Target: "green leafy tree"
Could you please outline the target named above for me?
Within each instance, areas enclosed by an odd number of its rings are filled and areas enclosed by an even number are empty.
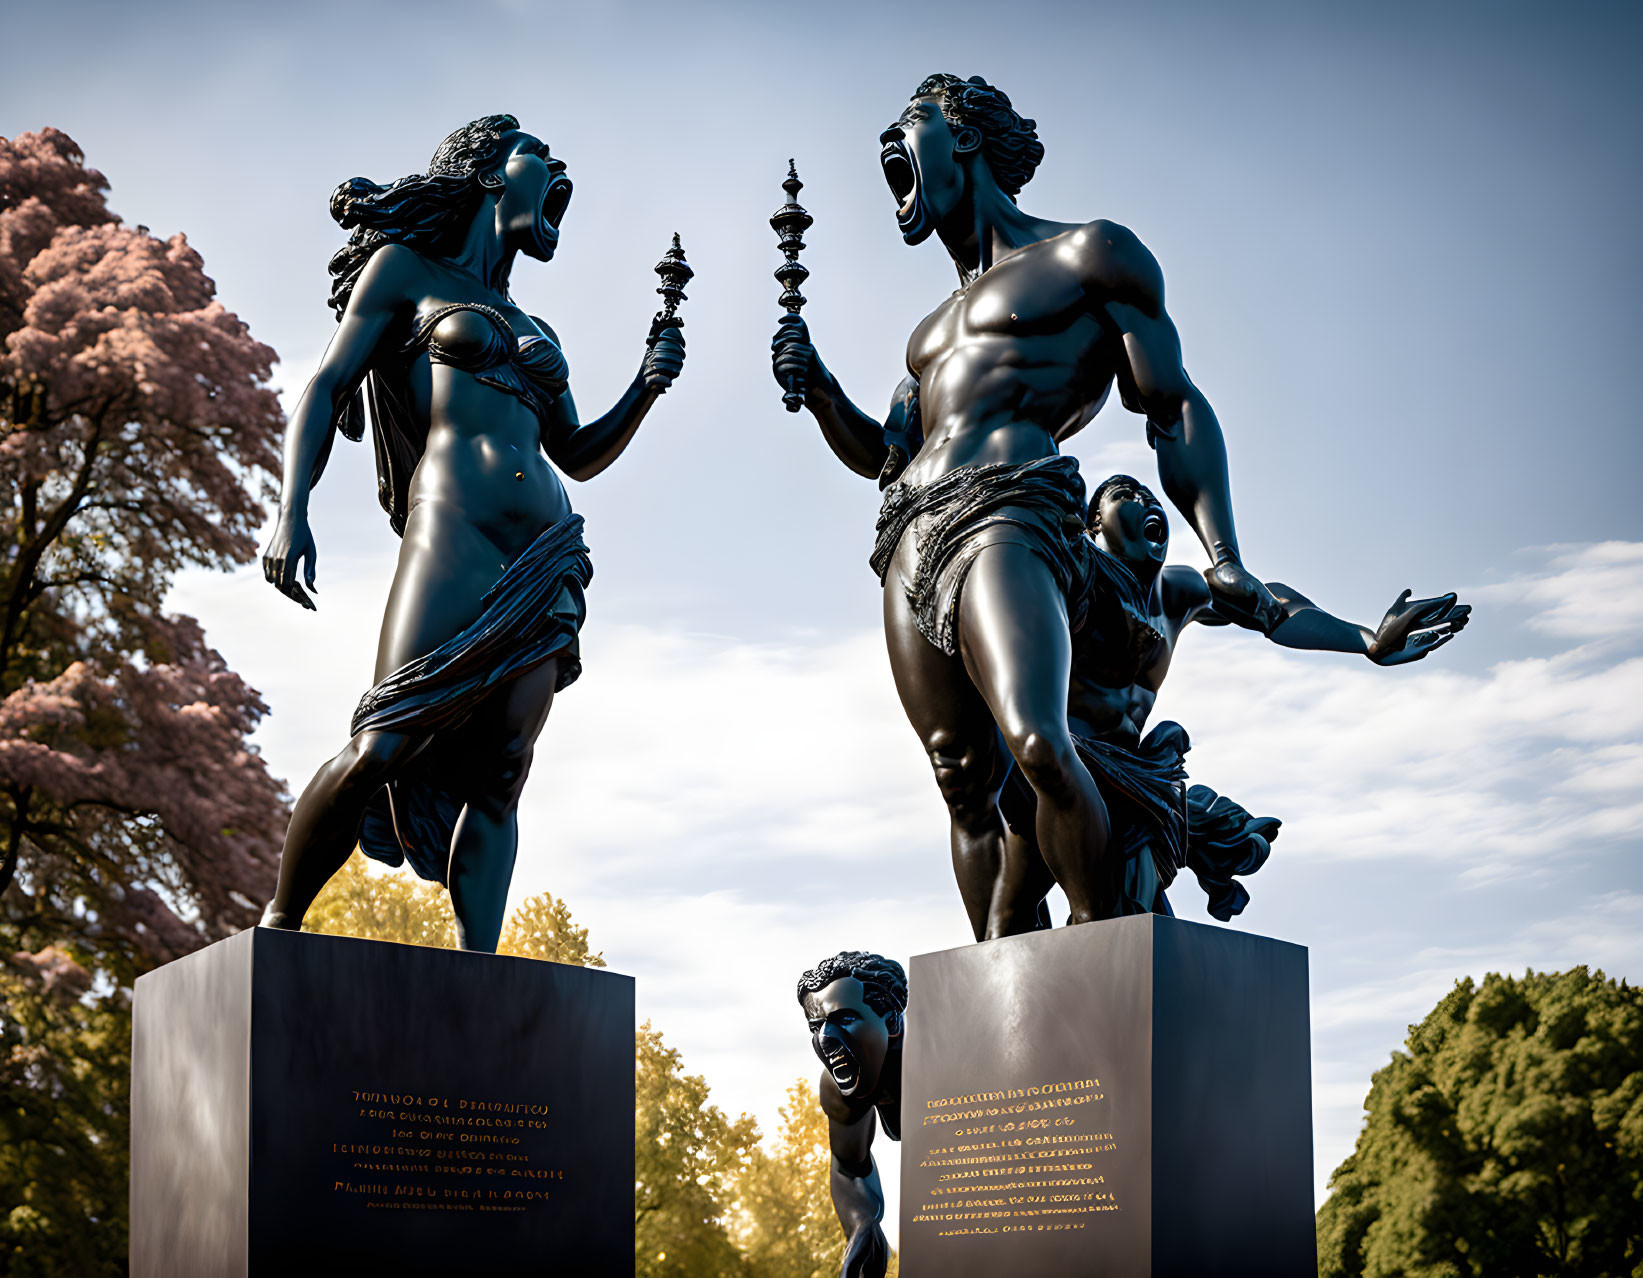
[[[543,893],[525,899],[514,911],[506,924],[499,946],[499,953],[569,964],[601,968],[607,966],[601,954],[591,952],[587,929],[578,926],[572,921],[568,907],[550,894]]]
[[[129,994],[120,988],[96,999],[87,998],[92,975],[61,948],[49,947],[36,954],[20,953],[0,965],[0,997],[7,1012],[0,1020],[0,1274],[8,1278],[46,1278],[126,1273],[127,1129],[130,1025]]]
[[[738,1181],[733,1234],[747,1259],[750,1278],[837,1278],[842,1263],[845,1239],[832,1208],[829,1191],[830,1158],[827,1121],[818,1103],[814,1081],[799,1079],[788,1090],[787,1103],[780,1111],[782,1121],[774,1147],[755,1149]]]
[[[375,871],[367,858],[357,849],[315,899],[305,917],[303,931],[454,949],[456,942],[456,925],[447,894],[440,886],[409,874]]]
[[[445,889],[407,873],[377,870],[357,848],[311,905],[304,922],[305,931],[448,948],[456,946],[455,919]],[[591,952],[587,929],[574,924],[568,906],[548,892],[524,899],[508,919],[498,949],[498,953],[581,966],[605,967],[603,955]]]
[[[1328,1278],[1602,1278],[1643,1275],[1643,999],[1637,989],[1581,967],[1560,974],[1529,972],[1521,979],[1490,974],[1478,985],[1463,979],[1419,1025],[1411,1027],[1405,1050],[1375,1074],[1366,1104],[1367,1119],[1354,1151],[1331,1176],[1331,1196],[1318,1214],[1320,1274]]]
[[[709,1088],[702,1076],[684,1075],[680,1053],[668,1047],[647,1021],[638,1034],[636,1088],[636,1278],[728,1278],[745,1273],[743,1259],[726,1228],[735,1185],[760,1137],[756,1122],[748,1114],[733,1122],[709,1102]]]
[[[786,1104],[779,1110],[782,1121],[774,1146],[755,1148],[738,1177],[731,1233],[746,1258],[748,1278],[837,1278],[842,1266],[846,1241],[831,1202],[829,1183],[831,1161],[828,1122],[821,1110],[814,1081],[800,1078],[788,1090]],[[887,1278],[895,1278],[899,1268],[899,1257],[892,1251]]]

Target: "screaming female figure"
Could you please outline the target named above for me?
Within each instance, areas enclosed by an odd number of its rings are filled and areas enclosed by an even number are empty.
[[[537,737],[556,693],[580,674],[578,638],[592,566],[557,467],[580,481],[602,472],[624,450],[647,411],[683,367],[684,347],[675,323],[653,325],[638,374],[608,414],[583,424],[568,389],[566,361],[552,329],[514,304],[508,282],[517,255],[551,261],[572,188],[564,164],[510,115],[494,115],[467,124],[438,146],[427,172],[381,187],[356,177],[333,194],[330,211],[352,237],[330,263],[339,327],[290,422],[277,527],[263,560],[268,581],[310,609],[316,558],[307,505],[337,430],[359,440],[368,412],[376,451],[380,499],[402,544],[379,640],[374,685],[355,709],[348,745],[316,774],[296,804],[284,847],[277,890],[262,919],[266,926],[295,929],[319,891],[359,843],[368,854],[448,885],[463,948],[495,951],[517,847],[517,807]]]

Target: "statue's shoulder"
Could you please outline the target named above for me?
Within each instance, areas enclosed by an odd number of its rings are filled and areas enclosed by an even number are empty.
[[[423,273],[428,269],[428,261],[413,248],[397,242],[383,244],[372,253],[367,269],[398,274]]]
[[[402,244],[390,242],[376,248],[361,273],[356,291],[362,299],[379,303],[399,301],[422,291],[430,270],[427,260],[414,250]]]
[[[1108,300],[1129,302],[1151,313],[1163,302],[1163,272],[1153,254],[1129,228],[1112,221],[1098,219],[1077,228],[1067,237],[1089,281],[1110,296]]]
[[[1165,614],[1172,623],[1180,624],[1212,605],[1213,600],[1206,582],[1201,573],[1191,567],[1182,565],[1167,565],[1160,573],[1160,591]]]

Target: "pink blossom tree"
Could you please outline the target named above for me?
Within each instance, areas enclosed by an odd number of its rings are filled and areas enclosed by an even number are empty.
[[[49,128],[0,142],[0,945],[23,954],[59,944],[120,981],[250,924],[273,882],[288,808],[284,791],[247,739],[267,707],[209,645],[195,619],[163,613],[162,602],[176,573],[189,565],[224,569],[250,561],[276,466],[283,416],[268,381],[275,354],[217,301],[199,255],[180,233],[165,241],[118,221],[105,204],[106,181],[65,133]]]

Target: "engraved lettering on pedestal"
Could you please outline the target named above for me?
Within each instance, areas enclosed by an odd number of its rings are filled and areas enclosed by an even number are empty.
[[[412,1093],[354,1090],[348,1094],[353,1117],[347,1139],[331,1143],[329,1150],[333,1194],[357,1196],[367,1210],[392,1210],[523,1213],[548,1204],[553,1184],[565,1180],[565,1169],[544,1164],[539,1147],[548,1132],[551,1108],[547,1103],[441,1096]]]
[[[1095,1214],[1119,1210],[1114,1188],[1104,1170],[1102,1156],[1117,1149],[1116,1139],[1092,1105],[1106,1099],[1099,1078],[1084,1078],[984,1091],[927,1101],[919,1125],[937,1143],[917,1164],[934,1178],[912,1219],[914,1225],[933,1228],[939,1237],[1082,1230]]]

